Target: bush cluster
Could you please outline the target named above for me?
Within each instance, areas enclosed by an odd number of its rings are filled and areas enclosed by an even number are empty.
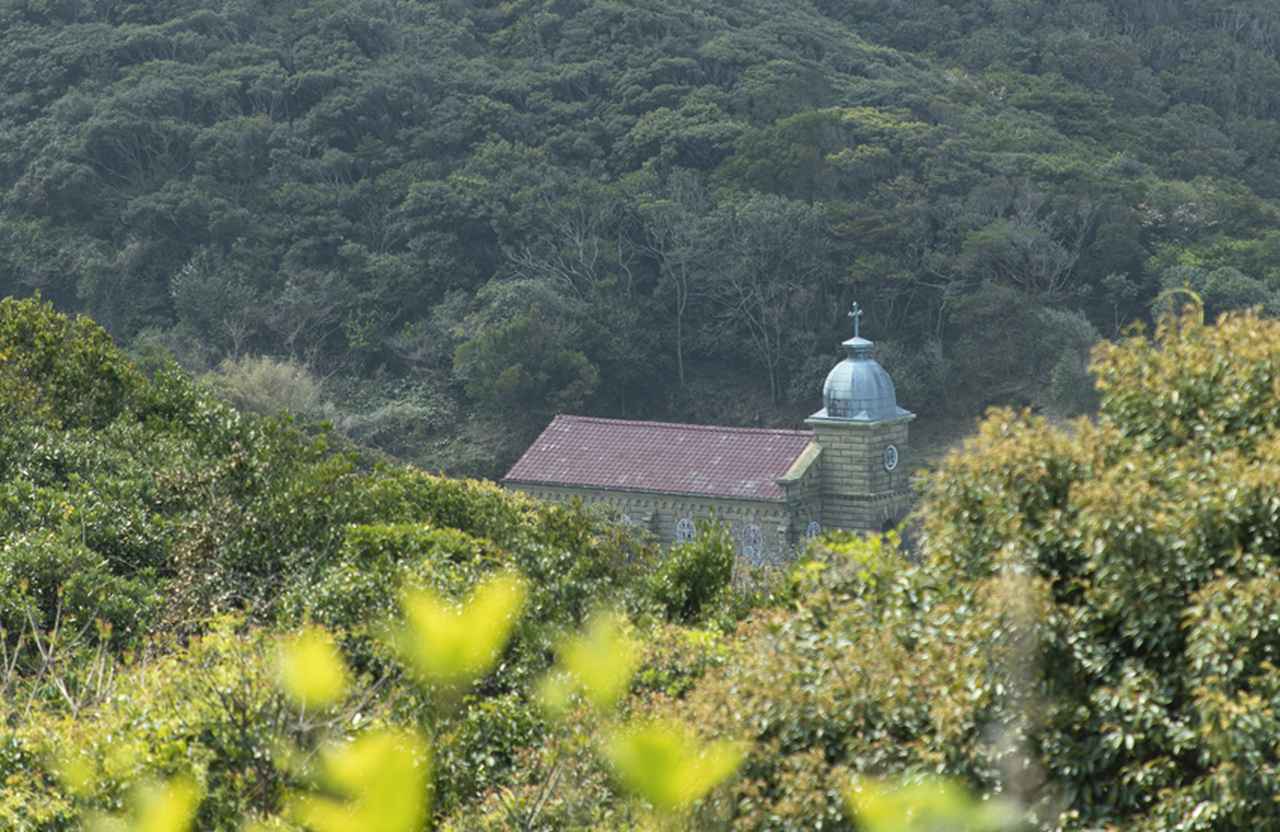
[[[92,321],[64,317],[40,300],[0,300],[0,433],[0,538],[0,742],[13,784],[0,807],[0,827],[55,829],[88,808],[118,809],[119,789],[77,797],[59,786],[44,757],[62,747],[107,748],[111,737],[133,736],[142,747],[130,772],[167,777],[183,758],[202,772],[202,828],[224,828],[244,811],[267,812],[278,795],[282,761],[265,739],[250,754],[262,776],[233,773],[245,756],[227,751],[213,722],[258,719],[255,708],[223,697],[226,689],[271,692],[251,658],[266,630],[310,620],[331,626],[349,652],[358,673],[379,691],[362,716],[390,709],[398,719],[421,719],[439,704],[404,684],[374,639],[397,608],[400,587],[429,587],[449,598],[462,598],[481,578],[501,570],[519,570],[532,580],[527,609],[499,671],[438,726],[454,755],[438,776],[436,807],[444,814],[509,778],[517,748],[535,743],[544,727],[529,693],[530,681],[549,665],[555,640],[603,603],[648,610],[651,601],[641,577],[657,554],[649,545],[577,506],[546,506],[482,482],[454,480],[399,466],[361,467],[355,456],[332,451],[324,434],[310,435],[288,417],[241,414],[172,366],[143,377]],[[239,616],[241,637],[210,626],[227,612]],[[130,671],[128,656],[167,656],[157,664]],[[236,637],[247,653],[235,657]]]
[[[461,830],[557,825],[618,831],[643,823],[649,808],[691,808],[694,829],[851,829],[897,798],[872,786],[847,794],[868,776],[946,774],[989,796],[1011,799],[1039,829],[1275,829],[1280,789],[1280,635],[1280,323],[1251,315],[1166,318],[1151,339],[1139,336],[1094,351],[1100,414],[1059,426],[1030,413],[996,409],[926,482],[918,559],[903,558],[894,537],[829,536],[789,572],[786,589],[749,613],[732,599],[732,543],[716,526],[667,557],[579,506],[547,506],[489,485],[390,467],[363,469],[284,419],[241,415],[171,369],[145,379],[88,322],[64,318],[39,301],[0,301],[0,442],[5,450],[0,495],[0,827],[40,831],[76,828],[96,813],[120,814],[139,780],[174,780],[200,798],[198,828],[236,829],[247,816],[284,824],[300,781],[338,760],[414,757],[393,745],[429,725],[436,750],[432,803],[440,827]],[[316,708],[283,697],[273,631],[305,622],[330,628],[334,695]],[[672,713],[704,734],[746,741],[704,756],[699,739],[667,722]],[[676,774],[701,767],[720,774],[687,793]],[[635,624],[592,614],[602,603],[631,611]],[[508,595],[500,613],[478,599],[477,586]],[[716,630],[726,609],[747,615],[732,634]],[[449,650],[424,650],[431,627],[448,635]],[[448,662],[467,668],[465,686],[445,679]],[[470,632],[486,632],[493,651],[471,649]],[[367,739],[335,747],[328,743],[346,731]],[[718,784],[741,758],[740,776]]]
[[[829,783],[852,775],[931,771],[959,776],[981,791],[1014,795],[1046,829],[1277,828],[1280,646],[1273,625],[1280,585],[1280,323],[1240,314],[1206,326],[1195,314],[1163,322],[1151,340],[1139,336],[1097,349],[1091,369],[1099,381],[1100,416],[1058,427],[1027,413],[996,409],[928,481],[923,509],[922,562],[913,566],[877,540],[835,542],[795,572],[794,610],[765,610],[747,624],[722,671],[702,679],[683,707],[694,721],[755,743],[742,777],[719,806],[738,829],[847,828]]]

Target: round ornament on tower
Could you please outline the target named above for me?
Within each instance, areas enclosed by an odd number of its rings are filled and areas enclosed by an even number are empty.
[[[883,454],[883,466],[886,471],[891,472],[897,468],[899,461],[899,452],[897,446],[893,444],[890,444],[885,447]]]

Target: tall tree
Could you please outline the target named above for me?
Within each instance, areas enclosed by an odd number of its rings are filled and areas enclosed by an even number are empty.
[[[657,263],[661,276],[660,288],[667,296],[674,326],[674,346],[679,383],[683,387],[686,383],[685,351],[686,333],[686,320],[691,300],[701,292],[706,266],[706,215],[711,206],[711,199],[701,179],[692,171],[677,168],[654,193],[642,194],[639,209],[643,229],[640,246]]]
[[[831,265],[827,259],[828,237],[822,215],[813,206],[776,196],[756,195],[740,202],[728,200],[710,215],[711,233],[715,236],[710,287],[715,312],[722,334],[744,337],[749,352],[767,376],[772,401],[780,401],[784,375],[809,344],[812,334],[805,325],[817,287]]]

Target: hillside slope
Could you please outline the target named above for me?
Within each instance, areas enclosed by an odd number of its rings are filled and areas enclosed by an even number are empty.
[[[1263,1],[1070,3],[973,0],[806,2],[775,0],[575,0],[467,3],[366,0],[351,2],[48,4],[14,0],[0,8],[0,291],[21,296],[37,289],[61,308],[86,311],[139,350],[162,345],[196,371],[251,353],[297,360],[328,381],[329,417],[355,437],[449,470],[495,473],[555,411],[757,422],[787,421],[811,406],[855,296],[909,407],[929,413],[970,414],[992,402],[1034,403],[1065,414],[1091,406],[1083,382],[1085,349],[1137,317],[1163,286],[1192,284],[1215,309],[1278,302],[1280,237],[1274,229],[1280,174],[1278,11]]]

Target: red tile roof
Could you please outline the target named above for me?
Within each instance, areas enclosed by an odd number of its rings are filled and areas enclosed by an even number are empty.
[[[753,500],[782,500],[783,490],[777,483],[814,438],[810,431],[755,429],[607,419],[558,415],[503,478],[507,483],[574,486],[598,489],[672,493]]]

